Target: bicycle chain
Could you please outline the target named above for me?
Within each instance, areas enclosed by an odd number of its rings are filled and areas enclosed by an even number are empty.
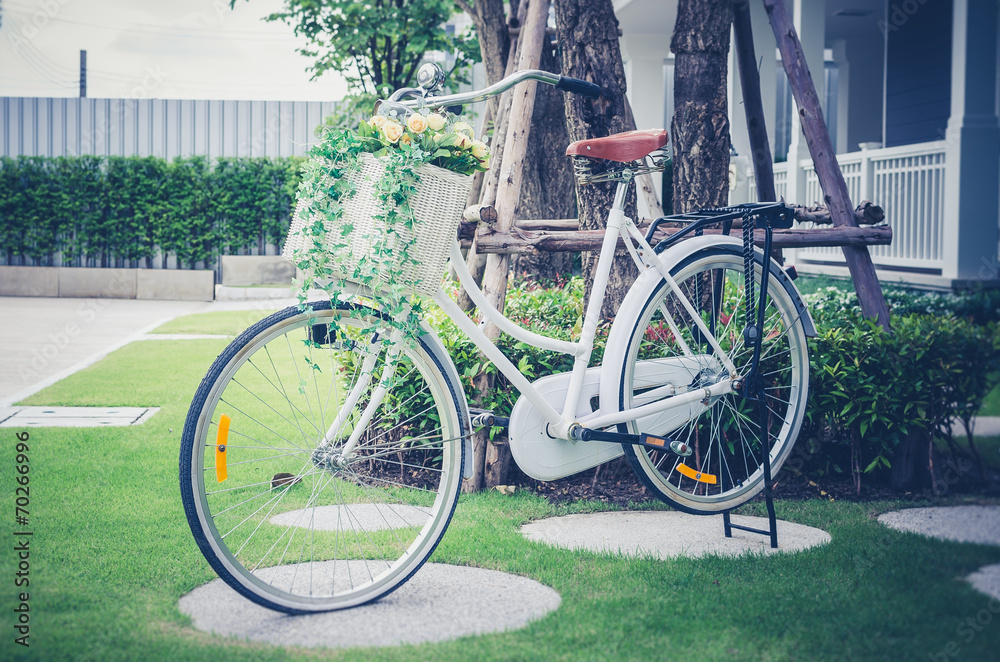
[[[745,287],[745,306],[746,314],[744,335],[754,332],[756,319],[755,312],[756,299],[755,294],[755,285],[753,265],[754,259],[754,248],[753,244],[755,223],[754,217],[749,209],[744,209],[742,216],[742,234]],[[754,339],[745,338],[748,345]]]

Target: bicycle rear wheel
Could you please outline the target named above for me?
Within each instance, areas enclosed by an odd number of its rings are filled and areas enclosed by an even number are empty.
[[[697,514],[719,513],[744,503],[763,489],[763,443],[765,431],[761,429],[756,404],[733,392],[706,402],[697,402],[680,411],[670,410],[619,426],[619,432],[642,433],[683,441],[694,451],[688,458],[645,447],[626,445],[624,450],[634,471],[655,495],[682,511]],[[625,354],[620,406],[627,409],[647,401],[654,388],[668,384],[688,390],[706,387],[731,377],[665,280],[661,279],[651,291],[634,324]],[[769,261],[769,285],[759,372],[764,382],[772,475],[776,475],[794,445],[805,412],[809,365],[805,332],[795,303],[797,294],[776,265]],[[742,376],[747,374],[753,350],[743,342],[745,280],[742,253],[738,247],[723,245],[696,250],[672,268],[671,274]],[[758,285],[762,268],[761,255],[756,256],[755,272]],[[672,317],[681,342],[671,328],[666,312]]]
[[[371,330],[372,310],[332,307],[326,301],[307,313],[292,307],[269,317],[243,333],[217,359],[202,382],[191,405],[184,430],[180,462],[180,481],[185,512],[198,546],[219,576],[242,595],[264,606],[290,613],[326,611],[359,605],[381,597],[401,585],[423,564],[444,534],[458,499],[462,477],[463,439],[469,431],[460,413],[460,387],[450,380],[432,344],[424,337],[389,362],[395,365],[394,379],[382,380],[390,352],[379,333]],[[341,450],[357,427],[360,437],[353,452],[344,457]],[[390,387],[381,402],[375,392],[380,384]]]

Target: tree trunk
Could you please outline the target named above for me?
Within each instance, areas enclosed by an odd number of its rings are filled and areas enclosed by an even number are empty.
[[[674,213],[682,213],[702,208],[719,207],[728,205],[728,180],[730,153],[730,135],[727,102],[728,53],[733,12],[730,0],[680,0],[671,48],[675,56],[674,99],[675,111],[671,128],[673,147],[673,197]]]
[[[480,46],[482,59],[487,75],[487,79],[491,84],[498,81],[504,77],[511,40],[503,0],[475,0],[474,5],[467,12],[474,23]],[[512,17],[512,22],[517,22],[517,17]]]
[[[603,87],[605,93],[598,99],[572,94],[565,94],[566,121],[570,141],[606,136],[636,128],[630,123],[625,101],[626,83],[619,42],[618,27],[611,0],[555,0],[557,37],[562,57],[562,71],[564,75],[593,82]],[[598,183],[576,188],[581,229],[603,229],[612,203],[615,183]],[[613,316],[636,275],[636,268],[624,251],[616,255],[601,312],[602,317],[609,318]],[[581,256],[588,292],[596,267],[597,255]],[[635,192],[631,190],[625,214],[635,219],[636,213]]]

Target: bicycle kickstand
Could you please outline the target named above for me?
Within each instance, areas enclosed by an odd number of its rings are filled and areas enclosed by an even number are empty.
[[[773,502],[773,485],[770,458],[771,445],[764,385],[758,373],[767,299],[769,263],[771,248],[772,230],[769,223],[765,223],[765,238],[761,273],[760,296],[755,316],[752,288],[754,282],[753,249],[754,222],[752,214],[744,213],[742,226],[745,275],[745,282],[748,289],[746,298],[746,326],[744,330],[744,339],[748,344],[753,343],[753,356],[749,373],[746,377],[746,398],[756,402],[760,429],[762,433],[762,445],[765,500],[768,514],[768,531],[732,523],[729,510],[723,512],[724,533],[727,538],[732,538],[732,528],[769,536],[771,549],[778,549],[776,517]]]

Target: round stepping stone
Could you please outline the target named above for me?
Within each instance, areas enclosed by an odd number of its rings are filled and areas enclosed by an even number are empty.
[[[402,586],[377,602],[346,610],[316,614],[292,616],[260,607],[239,595],[219,579],[198,588],[180,599],[179,610],[191,618],[196,629],[221,635],[282,646],[345,648],[355,646],[391,646],[443,641],[468,636],[518,629],[558,608],[561,598],[555,590],[528,578],[485,569],[439,564],[426,564]],[[295,566],[283,566],[275,572],[295,572]]]
[[[1000,546],[1000,506],[970,506],[916,508],[890,512],[879,516],[878,521],[895,530],[907,531],[950,541],[997,545]]]
[[[731,538],[725,538],[722,516],[699,516],[673,511],[607,512],[571,515],[541,520],[524,525],[520,531],[530,540],[565,548],[622,554],[628,556],[666,558],[681,556],[698,557],[713,554],[733,556],[749,553],[793,552],[828,543],[832,537],[820,529],[777,520],[778,549],[771,549],[768,536],[733,529]],[[766,530],[769,524],[766,518],[733,515],[732,523]]]
[[[969,583],[977,590],[1000,601],[1000,564],[996,564],[983,567],[966,578]]]
[[[311,510],[297,510],[279,514],[271,518],[270,522],[275,525],[300,527],[328,531],[370,531],[423,526],[433,509],[403,504],[372,504],[362,503],[339,506],[321,506]]]

